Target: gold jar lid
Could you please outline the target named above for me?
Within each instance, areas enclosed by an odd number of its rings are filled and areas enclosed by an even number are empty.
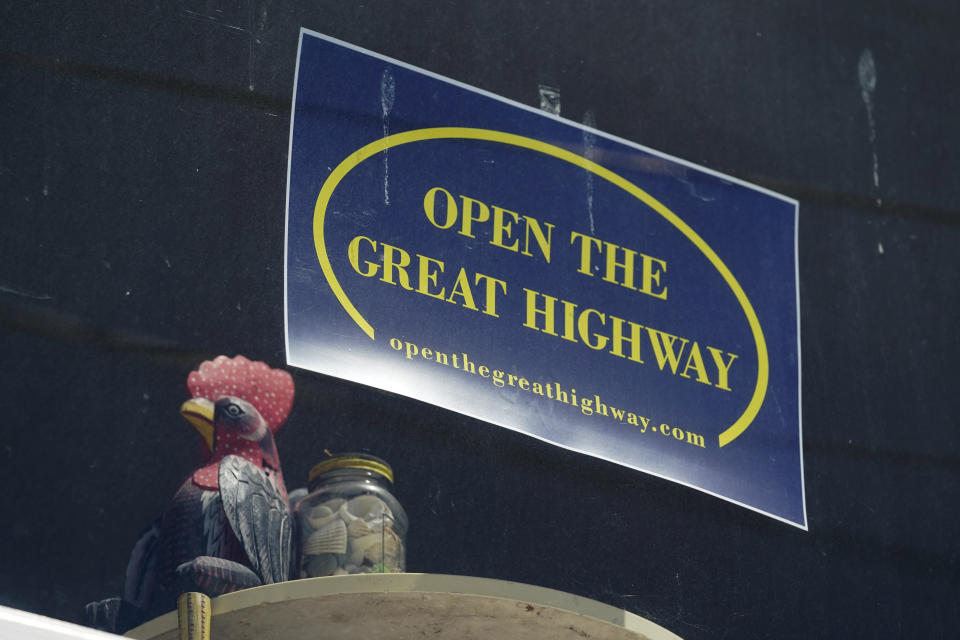
[[[309,471],[308,484],[312,483],[318,476],[330,471],[342,469],[354,469],[374,472],[382,476],[392,483],[393,479],[393,471],[390,465],[385,461],[372,455],[360,453],[348,453],[333,456],[318,463]]]

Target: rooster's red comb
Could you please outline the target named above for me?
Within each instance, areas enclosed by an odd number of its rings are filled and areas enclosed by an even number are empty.
[[[291,375],[285,370],[271,368],[264,362],[250,360],[241,355],[231,358],[221,355],[211,361],[204,361],[197,370],[190,372],[186,385],[193,398],[202,397],[214,402],[224,396],[232,396],[240,398],[254,405],[266,421],[271,431],[276,432],[286,420],[292,406],[294,395],[294,385]]]

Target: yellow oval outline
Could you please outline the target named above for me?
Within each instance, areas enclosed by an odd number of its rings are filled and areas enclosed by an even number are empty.
[[[732,290],[746,316],[757,348],[758,362],[757,383],[749,404],[739,418],[718,436],[720,448],[729,444],[743,433],[756,417],[764,400],[768,385],[769,369],[768,356],[763,332],[753,307],[736,279],[723,262],[700,236],[674,213],[640,188],[608,169],[588,159],[562,148],[531,138],[494,130],[457,127],[439,127],[407,131],[376,140],[353,152],[334,169],[321,188],[314,210],[313,231],[315,247],[322,270],[333,292],[347,313],[370,338],[374,339],[374,329],[362,316],[347,297],[333,271],[325,246],[324,225],[326,210],[334,191],[345,176],[354,168],[368,158],[389,148],[413,142],[443,139],[460,139],[492,141],[537,151],[583,168],[623,189],[657,212],[688,238],[707,258]]]

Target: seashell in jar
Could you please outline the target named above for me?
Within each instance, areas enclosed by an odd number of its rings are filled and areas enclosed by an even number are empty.
[[[338,570],[339,564],[335,555],[328,553],[312,556],[306,565],[306,572],[309,577],[319,577],[332,575]]]
[[[337,514],[340,519],[348,525],[354,521],[357,520],[357,516],[354,515],[348,510],[347,503],[343,503],[338,510]]]
[[[382,517],[385,512],[389,512],[385,504],[381,499],[374,495],[368,494],[364,494],[350,499],[346,504],[347,510],[353,515],[369,521],[370,520]]]
[[[371,555],[369,548],[365,553],[365,557],[373,563],[382,562],[388,565],[392,565],[396,563],[401,552],[401,542],[399,536],[389,527],[385,527],[382,536],[382,550],[378,549],[376,555]]]
[[[378,522],[368,522],[362,519],[358,518],[350,523],[347,528],[349,538],[358,538],[370,535],[374,533],[379,533],[383,527],[382,521]]]
[[[326,505],[319,505],[311,510],[307,517],[307,522],[313,530],[317,530],[322,528],[337,518],[337,513],[335,512]]]
[[[331,498],[325,500],[316,507],[315,508],[322,506],[329,508],[333,512],[337,512],[339,509],[346,501],[342,498]]]
[[[352,564],[361,565],[365,560],[369,563],[374,564],[381,562],[391,564],[396,561],[399,550],[399,537],[388,527],[381,532],[361,537],[351,540],[348,562]]]
[[[342,554],[347,552],[347,531],[345,523],[339,519],[335,519],[310,535],[304,543],[303,551],[304,555],[335,554]]]
[[[365,536],[363,537],[354,539],[350,541],[347,557],[347,567],[352,566],[359,566],[363,561],[366,548],[364,544],[368,546],[374,542],[370,540],[368,540],[374,536]]]
[[[335,511],[327,504],[322,504],[314,507],[310,510],[309,517],[312,518],[322,518],[334,514]]]

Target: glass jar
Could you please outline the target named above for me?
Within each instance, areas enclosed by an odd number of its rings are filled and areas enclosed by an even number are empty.
[[[367,454],[351,453],[334,456],[315,465],[309,475],[308,486],[310,493],[297,504],[296,511],[300,527],[300,578],[362,573],[391,573],[405,571],[405,547],[408,522],[404,509],[392,494],[393,471],[389,464],[378,458]]]

